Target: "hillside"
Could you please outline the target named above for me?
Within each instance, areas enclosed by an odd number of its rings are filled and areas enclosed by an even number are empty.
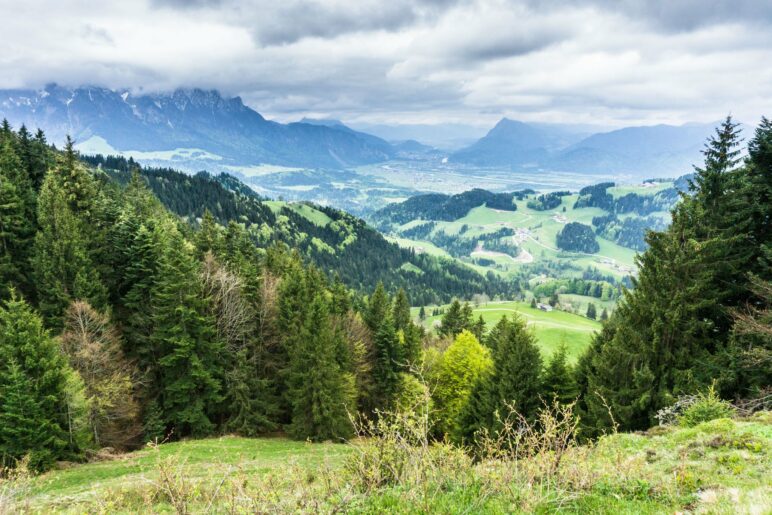
[[[669,222],[669,211],[679,198],[679,193],[687,187],[686,177],[674,181],[664,180],[628,185],[600,184],[586,187],[575,193],[565,191],[542,194],[529,190],[505,194],[475,190],[452,196],[436,194],[418,195],[400,203],[395,203],[367,216],[368,221],[406,248],[423,249],[437,248],[447,254],[477,267],[482,271],[489,270],[499,274],[516,275],[531,280],[537,277],[553,279],[577,278],[600,279],[615,283],[635,272],[635,253],[646,249],[645,236],[647,230],[663,230]],[[573,222],[587,228],[597,245],[578,252],[561,250],[558,239]]]
[[[17,127],[23,124],[45,130],[51,141],[61,145],[66,135],[72,136],[82,148],[103,153],[130,151],[145,162],[172,161],[191,170],[212,166],[269,164],[314,167],[342,167],[386,160],[394,154],[392,147],[382,139],[335,124],[299,123],[282,124],[268,120],[244,104],[239,97],[225,98],[216,91],[205,91],[198,89],[179,89],[170,93],[147,94],[93,87],[67,88],[51,84],[40,90],[0,90],[0,118],[6,118]]]
[[[169,169],[143,169],[142,174],[155,195],[173,212],[194,224],[198,224],[207,209],[218,222],[226,226],[231,221],[244,223],[254,243],[263,248],[280,242],[295,250],[331,276],[338,275],[348,287],[360,291],[372,290],[380,280],[391,292],[403,287],[416,292],[414,302],[426,304],[437,301],[448,301],[452,296],[469,297],[476,293],[511,295],[516,291],[516,284],[493,277],[487,278],[471,268],[450,259],[443,259],[401,248],[387,241],[383,236],[360,219],[336,209],[309,204],[266,200],[236,178],[223,174],[217,176],[201,173],[192,176]],[[121,183],[128,183],[130,164],[124,158],[83,157],[87,163],[97,166]]]
[[[280,439],[248,439],[228,437],[168,444],[52,472],[37,478],[0,483],[0,499],[9,509],[70,513],[100,511],[106,508],[115,512],[168,511],[226,513],[234,511],[348,513],[392,512],[455,513],[549,512],[574,513],[764,513],[772,507],[770,452],[772,448],[772,422],[768,411],[745,420],[716,419],[693,428],[657,427],[646,433],[606,435],[593,445],[568,447],[558,469],[551,471],[546,455],[520,459],[490,458],[474,464],[440,447],[434,449],[439,459],[421,480],[407,474],[383,485],[369,485],[356,471],[364,445],[307,444]],[[407,470],[424,460],[427,467],[430,459],[417,452],[406,460]]]

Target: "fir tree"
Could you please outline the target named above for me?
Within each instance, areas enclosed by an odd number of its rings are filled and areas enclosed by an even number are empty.
[[[62,459],[80,451],[68,435],[69,423],[65,407],[68,403],[68,366],[56,343],[45,329],[39,316],[22,300],[11,298],[0,309],[0,393],[0,449],[9,459],[18,459],[29,451],[35,455],[35,468],[46,468],[58,459]],[[35,435],[30,435],[30,424],[34,424]]]
[[[182,237],[173,230],[169,230],[168,239],[160,259],[159,281],[154,287],[152,298],[152,310],[153,332],[150,339],[158,354],[160,405],[167,426],[174,429],[176,436],[194,435],[199,436],[210,434],[214,426],[209,417],[214,407],[221,399],[222,364],[220,359],[222,347],[216,336],[215,324],[207,309],[207,300],[203,295],[197,267]]]
[[[34,393],[34,385],[21,369],[15,359],[11,358],[5,365],[5,370],[0,370],[0,396],[2,400],[0,404],[0,463],[6,467],[14,467],[15,461],[30,455],[30,466],[35,470],[45,470],[53,464],[56,447],[62,447],[64,442],[56,438],[61,438],[61,431],[54,431],[55,436],[51,439],[50,431],[51,421],[45,418]]]
[[[195,236],[195,243],[199,259],[203,258],[206,253],[210,252],[217,256],[222,255],[224,243],[222,232],[222,228],[218,225],[210,211],[206,209],[202,218],[200,227]]]
[[[373,361],[372,366],[373,390],[373,404],[369,409],[374,410],[378,409],[383,410],[391,407],[399,389],[399,372],[402,364],[400,362],[399,342],[390,313],[384,318],[373,337]]]
[[[83,221],[72,209],[78,202],[67,200],[71,196],[63,187],[55,174],[49,174],[41,190],[38,203],[38,222],[40,227],[35,239],[33,265],[41,312],[50,328],[61,328],[62,314],[71,301],[77,299],[88,300],[90,304],[98,308],[107,307],[107,293],[96,270],[89,251],[90,243],[87,239],[89,233]]]
[[[508,416],[510,407],[514,409],[524,417],[529,418],[533,417],[539,405],[539,394],[541,390],[540,375],[542,367],[542,359],[533,334],[528,330],[524,321],[517,316],[513,316],[505,330],[501,332],[493,350],[494,367],[491,396],[491,404],[501,417]]]
[[[410,308],[410,301],[404,289],[400,288],[395,296],[393,304],[392,316],[396,330],[406,330],[411,323]]]
[[[728,118],[706,145],[704,167],[697,168],[691,191],[673,211],[671,227],[665,233],[650,233],[648,237],[649,249],[639,256],[640,272],[633,291],[627,294],[601,332],[579,372],[579,382],[586,390],[583,415],[587,423],[596,428],[608,427],[607,404],[622,429],[644,429],[652,424],[657,410],[671,403],[677,394],[694,392],[716,382],[723,395],[735,395],[742,384],[731,347],[727,346],[733,322],[729,312],[748,297],[748,271],[753,272],[758,262],[754,257],[761,242],[750,236],[749,226],[737,221],[738,205],[750,166],[737,168],[739,136],[736,125]]]
[[[372,332],[377,332],[380,326],[385,319],[389,310],[390,303],[382,282],[379,282],[368,301],[364,318],[365,322]]]
[[[317,441],[346,439],[353,432],[346,407],[353,409],[354,399],[350,394],[351,389],[344,374],[336,361],[335,350],[338,346],[335,341],[336,335],[331,326],[327,306],[321,296],[317,296],[311,304],[308,317],[297,346],[291,353],[289,380],[292,409],[292,421],[288,429],[292,436],[299,439],[311,439]]]
[[[567,363],[567,352],[565,344],[561,345],[549,361],[546,367],[542,379],[544,401],[550,401],[554,400],[563,404],[568,404],[575,401],[578,394],[578,390],[575,382],[573,368]]]
[[[34,222],[36,218],[34,211],[34,195],[28,180],[21,170],[21,164],[13,148],[10,137],[0,145],[0,299],[9,297],[11,288],[17,288],[27,296],[31,297],[33,290],[28,272],[29,268],[30,251],[34,234]]]
[[[467,302],[463,305],[455,298],[443,316],[438,332],[442,336],[447,336],[454,337],[465,329],[471,329],[471,317],[472,311],[471,307]]]
[[[480,342],[485,338],[485,334],[487,325],[481,314],[472,326],[471,331]]]

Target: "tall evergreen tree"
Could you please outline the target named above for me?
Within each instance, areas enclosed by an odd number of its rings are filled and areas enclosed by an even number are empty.
[[[107,303],[107,294],[89,253],[88,233],[82,220],[73,212],[67,191],[62,186],[55,174],[49,174],[42,187],[38,203],[38,220],[40,228],[35,239],[33,264],[40,309],[48,325],[53,328],[60,328],[64,311],[72,300],[79,299],[88,300],[94,307],[105,308]]]
[[[379,327],[386,318],[388,314],[393,324],[394,321],[390,314],[390,302],[382,282],[379,282],[368,300],[367,307],[365,313],[364,320],[367,325],[374,333],[378,331]]]
[[[397,330],[405,330],[411,323],[410,306],[410,302],[407,294],[403,288],[400,288],[395,297],[393,303],[392,317]]]
[[[510,407],[514,409],[523,416],[529,418],[533,416],[539,405],[539,394],[541,390],[540,376],[542,368],[542,359],[534,336],[523,320],[515,315],[510,319],[508,328],[501,333],[493,350],[494,370],[492,382],[492,405],[502,417],[508,415]]]
[[[752,236],[750,226],[737,220],[739,200],[743,197],[743,184],[747,184],[751,164],[737,168],[739,136],[736,124],[728,118],[706,145],[704,167],[697,168],[691,191],[673,211],[673,223],[665,233],[651,233],[648,237],[649,249],[639,257],[640,272],[633,291],[627,294],[601,332],[580,369],[580,383],[584,389],[585,421],[596,428],[608,424],[607,404],[622,429],[642,429],[652,425],[657,410],[673,402],[677,394],[694,392],[717,381],[722,395],[736,395],[741,384],[731,349],[727,347],[733,323],[731,311],[749,297],[748,272],[759,271],[759,248],[766,243]]]
[[[443,316],[438,331],[441,336],[447,336],[454,337],[462,331],[470,328],[471,307],[467,303],[463,305],[455,298]]]
[[[21,369],[15,359],[10,359],[4,366],[6,370],[0,370],[0,395],[3,399],[0,403],[0,463],[5,467],[13,467],[16,461],[28,455],[30,456],[30,465],[36,470],[43,470],[51,465],[54,459],[56,447],[61,447],[64,441],[54,438],[47,430],[52,422],[45,418],[34,393],[34,385]]]
[[[160,260],[159,281],[155,286],[152,297],[153,320],[153,332],[150,339],[158,353],[160,405],[167,428],[173,430],[177,436],[193,435],[198,436],[209,434],[214,426],[210,416],[216,404],[221,401],[221,381],[223,375],[221,357],[222,346],[217,338],[215,324],[207,308],[208,299],[203,296],[197,265],[181,235],[169,228],[167,241]]]
[[[400,379],[399,372],[402,367],[400,352],[400,343],[389,312],[382,321],[373,337],[373,361],[372,365],[373,389],[373,405],[369,407],[371,410],[391,408],[399,389]]]
[[[290,434],[299,439],[310,439],[320,441],[348,438],[354,432],[346,409],[355,409],[355,400],[353,395],[353,385],[338,365],[335,354],[335,349],[340,346],[333,340],[338,337],[331,326],[327,304],[321,296],[317,295],[312,304],[297,347],[293,349],[291,355],[289,380],[292,409],[292,421],[289,427]]]
[[[494,432],[499,429],[499,422],[509,416],[512,410],[529,419],[533,417],[540,403],[539,395],[542,391],[541,380],[542,359],[533,334],[527,329],[524,321],[516,316],[511,318],[503,317],[491,331],[488,337],[488,346],[492,348],[493,366],[492,373],[479,379],[471,391],[469,401],[459,416],[459,436],[466,441],[471,440],[475,433],[483,429]]]
[[[32,296],[33,290],[28,272],[31,248],[35,229],[35,200],[29,180],[22,171],[22,164],[13,148],[11,135],[0,143],[0,298],[8,298],[11,288],[16,288],[28,297]]]
[[[576,400],[578,393],[578,389],[575,381],[573,369],[567,360],[567,352],[565,344],[561,344],[559,348],[551,358],[545,368],[542,380],[543,392],[544,400],[548,402],[554,400],[563,404],[568,404]]]
[[[22,300],[11,298],[0,308],[0,383],[0,451],[9,459],[18,459],[28,452],[33,454],[34,467],[41,469],[51,466],[55,460],[67,458],[79,450],[69,434],[69,421],[67,416],[68,394],[68,365],[56,343],[45,329],[39,316]],[[36,435],[29,434],[33,424]]]

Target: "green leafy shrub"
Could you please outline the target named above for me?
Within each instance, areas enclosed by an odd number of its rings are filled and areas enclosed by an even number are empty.
[[[734,414],[734,409],[731,404],[719,398],[715,391],[714,387],[711,386],[707,392],[700,393],[692,404],[687,408],[683,412],[678,418],[679,424],[684,427],[693,427],[704,422],[722,418],[731,418]]]

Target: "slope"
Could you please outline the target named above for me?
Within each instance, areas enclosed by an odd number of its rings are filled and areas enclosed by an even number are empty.
[[[174,170],[144,168],[141,172],[158,198],[173,212],[195,225],[208,209],[219,223],[227,225],[231,221],[245,224],[253,241],[262,248],[280,242],[298,250],[302,256],[330,275],[339,275],[346,285],[358,291],[372,290],[379,280],[392,292],[401,287],[412,292],[412,301],[423,304],[450,299],[454,296],[469,297],[476,293],[511,295],[519,288],[515,282],[485,276],[455,260],[420,254],[387,241],[382,235],[362,220],[337,209],[310,204],[267,201],[237,179],[225,174],[214,176],[204,172],[191,176]],[[88,164],[100,167],[118,182],[128,182],[133,164],[122,158],[83,157]]]

